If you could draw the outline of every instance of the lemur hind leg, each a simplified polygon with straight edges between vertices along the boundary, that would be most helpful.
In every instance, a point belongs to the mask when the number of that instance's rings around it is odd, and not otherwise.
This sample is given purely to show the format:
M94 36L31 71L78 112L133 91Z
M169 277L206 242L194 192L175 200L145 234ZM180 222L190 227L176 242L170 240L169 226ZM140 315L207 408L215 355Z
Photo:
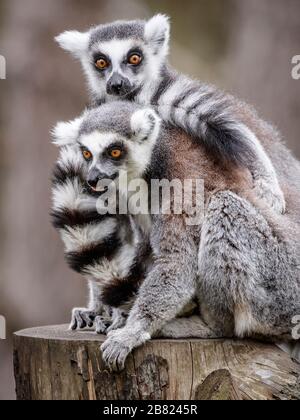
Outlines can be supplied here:
M211 198L203 225L199 255L199 296L202 302L201 311L204 320L212 330L222 332L226 336L234 335L240 337L249 336L254 337L258 335L264 337L285 337L290 334L293 316L300 314L300 286L298 245L293 244L288 231L291 223L287 216L276 216L276 219L267 221L260 211L247 201L231 192L226 191L217 193Z
M215 338L222 338L222 334L217 331L213 331L203 320L199 313L199 305L196 299L190 302L178 316L178 317L168 322L155 336L161 338L200 338L204 339Z
M222 338L222 334L214 331L206 325L199 315L195 315L188 318L178 318L171 321L164 326L155 336L161 338L194 338L209 339Z

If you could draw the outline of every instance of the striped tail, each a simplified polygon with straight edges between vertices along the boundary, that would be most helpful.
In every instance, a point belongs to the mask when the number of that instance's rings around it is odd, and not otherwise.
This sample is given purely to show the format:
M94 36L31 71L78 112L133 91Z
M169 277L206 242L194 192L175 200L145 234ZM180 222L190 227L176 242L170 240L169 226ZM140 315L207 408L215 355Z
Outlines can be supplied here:
M255 158L255 145L244 125L234 120L232 109L232 98L215 89L214 87L203 85L184 76L178 75L172 78L164 80L155 95L153 100L158 107L159 114L165 122L170 123L182 129L198 141L200 141L206 152L215 160L222 164L229 164L240 165L248 167L249 163Z
M213 87L196 82L184 76L173 73L167 73L157 90L152 97L152 104L156 107L161 118L168 124L181 128L194 139L195 143L203 147L207 155L218 164L227 167L233 166L248 168L253 177L255 194L278 213L284 213L286 205L284 195L281 189L275 169L269 157L254 132L235 117L237 104L233 97L227 95Z
M73 270L85 276L97 284L103 296L103 303L117 308L130 302L135 297L141 282L144 278L146 273L146 252L141 256L141 250L145 247L140 245L136 233L132 227L131 220L125 216L109 215L101 216L97 211L97 199L86 190L84 178L84 169L76 151L70 147L62 150L60 158L55 167L53 175L53 208L51 213L53 226L58 229L65 246L65 257L68 264Z

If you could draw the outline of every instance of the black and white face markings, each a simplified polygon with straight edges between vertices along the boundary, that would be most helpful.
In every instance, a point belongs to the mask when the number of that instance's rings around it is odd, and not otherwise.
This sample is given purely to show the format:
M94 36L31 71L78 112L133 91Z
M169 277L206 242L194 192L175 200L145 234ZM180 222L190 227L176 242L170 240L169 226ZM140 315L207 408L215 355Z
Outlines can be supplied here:
M122 51L118 50L112 41L101 44L101 46L96 46L92 47L92 69L98 73L99 78L106 82L106 93L109 95L123 97L128 97L136 92L140 87L143 81L143 73L147 64L147 57L141 45L135 45L131 42L124 42L118 41L118 48L122 47ZM123 48L128 49L128 52Z
M88 48L88 54L92 58L91 62L92 66L91 70L97 71L98 75L106 84L106 91L107 95L112 95L121 97L132 98L144 87L148 80L152 80L159 77L160 70L167 57L169 40L169 25L168 20L165 16L159 15L147 22L142 21L124 22L117 22L113 24L101 26L91 31Z
M103 105L99 108L92 110L86 114L82 123L77 141L77 144L79 148L87 170L86 182L93 192L101 192L101 185L105 184L98 181L105 181L106 189L109 185L113 181L117 190L119 187L119 177L121 173L126 173L129 182L133 179L139 179L143 177L151 161L153 149L159 136L160 128L160 120L156 114L152 109L142 108L130 102L124 101L120 102Z
M158 15L149 21L116 22L111 24L98 26L85 33L74 31L65 32L56 38L61 47L67 50L80 59L96 100L100 102L111 96L127 99L132 99L148 82L159 78L159 74L168 54L169 46L170 27L166 16Z
M100 181L112 181L117 182L120 170L125 170L127 166L128 156L129 152L124 140L123 141L113 133L104 133L94 132L88 135L81 136L78 143L81 153L88 171L87 173L86 182L89 187L92 191L101 193L101 190L98 190L98 185Z

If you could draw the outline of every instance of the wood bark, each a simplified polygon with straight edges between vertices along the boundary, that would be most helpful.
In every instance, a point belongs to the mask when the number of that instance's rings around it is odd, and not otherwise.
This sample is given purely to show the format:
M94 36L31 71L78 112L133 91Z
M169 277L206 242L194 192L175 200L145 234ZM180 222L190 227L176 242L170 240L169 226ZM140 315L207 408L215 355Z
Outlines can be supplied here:
M250 341L220 340L153 340L135 351L128 359L125 371L119 374L110 374L103 363L99 347L105 341L105 336L97 336L91 331L70 332L64 325L36 328L22 331L14 335L14 362L17 396L18 400L270 400L281 399L285 400L300 399L300 365L291 359L288 355L273 345Z

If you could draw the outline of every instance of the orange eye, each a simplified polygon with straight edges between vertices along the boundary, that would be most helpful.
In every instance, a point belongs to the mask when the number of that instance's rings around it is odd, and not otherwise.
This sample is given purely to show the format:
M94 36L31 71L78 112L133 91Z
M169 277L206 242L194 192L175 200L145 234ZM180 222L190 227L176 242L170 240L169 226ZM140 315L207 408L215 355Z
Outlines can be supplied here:
M103 70L107 68L109 64L108 61L103 58L101 58L97 60L95 64L98 69Z
M137 54L134 54L130 56L128 60L129 64L136 66L138 65L142 62L142 58L141 56Z
M119 159L122 155L122 151L119 149L115 149L111 151L110 154L113 159Z
M92 158L92 153L87 150L83 150L83 157L87 160L93 159Z

